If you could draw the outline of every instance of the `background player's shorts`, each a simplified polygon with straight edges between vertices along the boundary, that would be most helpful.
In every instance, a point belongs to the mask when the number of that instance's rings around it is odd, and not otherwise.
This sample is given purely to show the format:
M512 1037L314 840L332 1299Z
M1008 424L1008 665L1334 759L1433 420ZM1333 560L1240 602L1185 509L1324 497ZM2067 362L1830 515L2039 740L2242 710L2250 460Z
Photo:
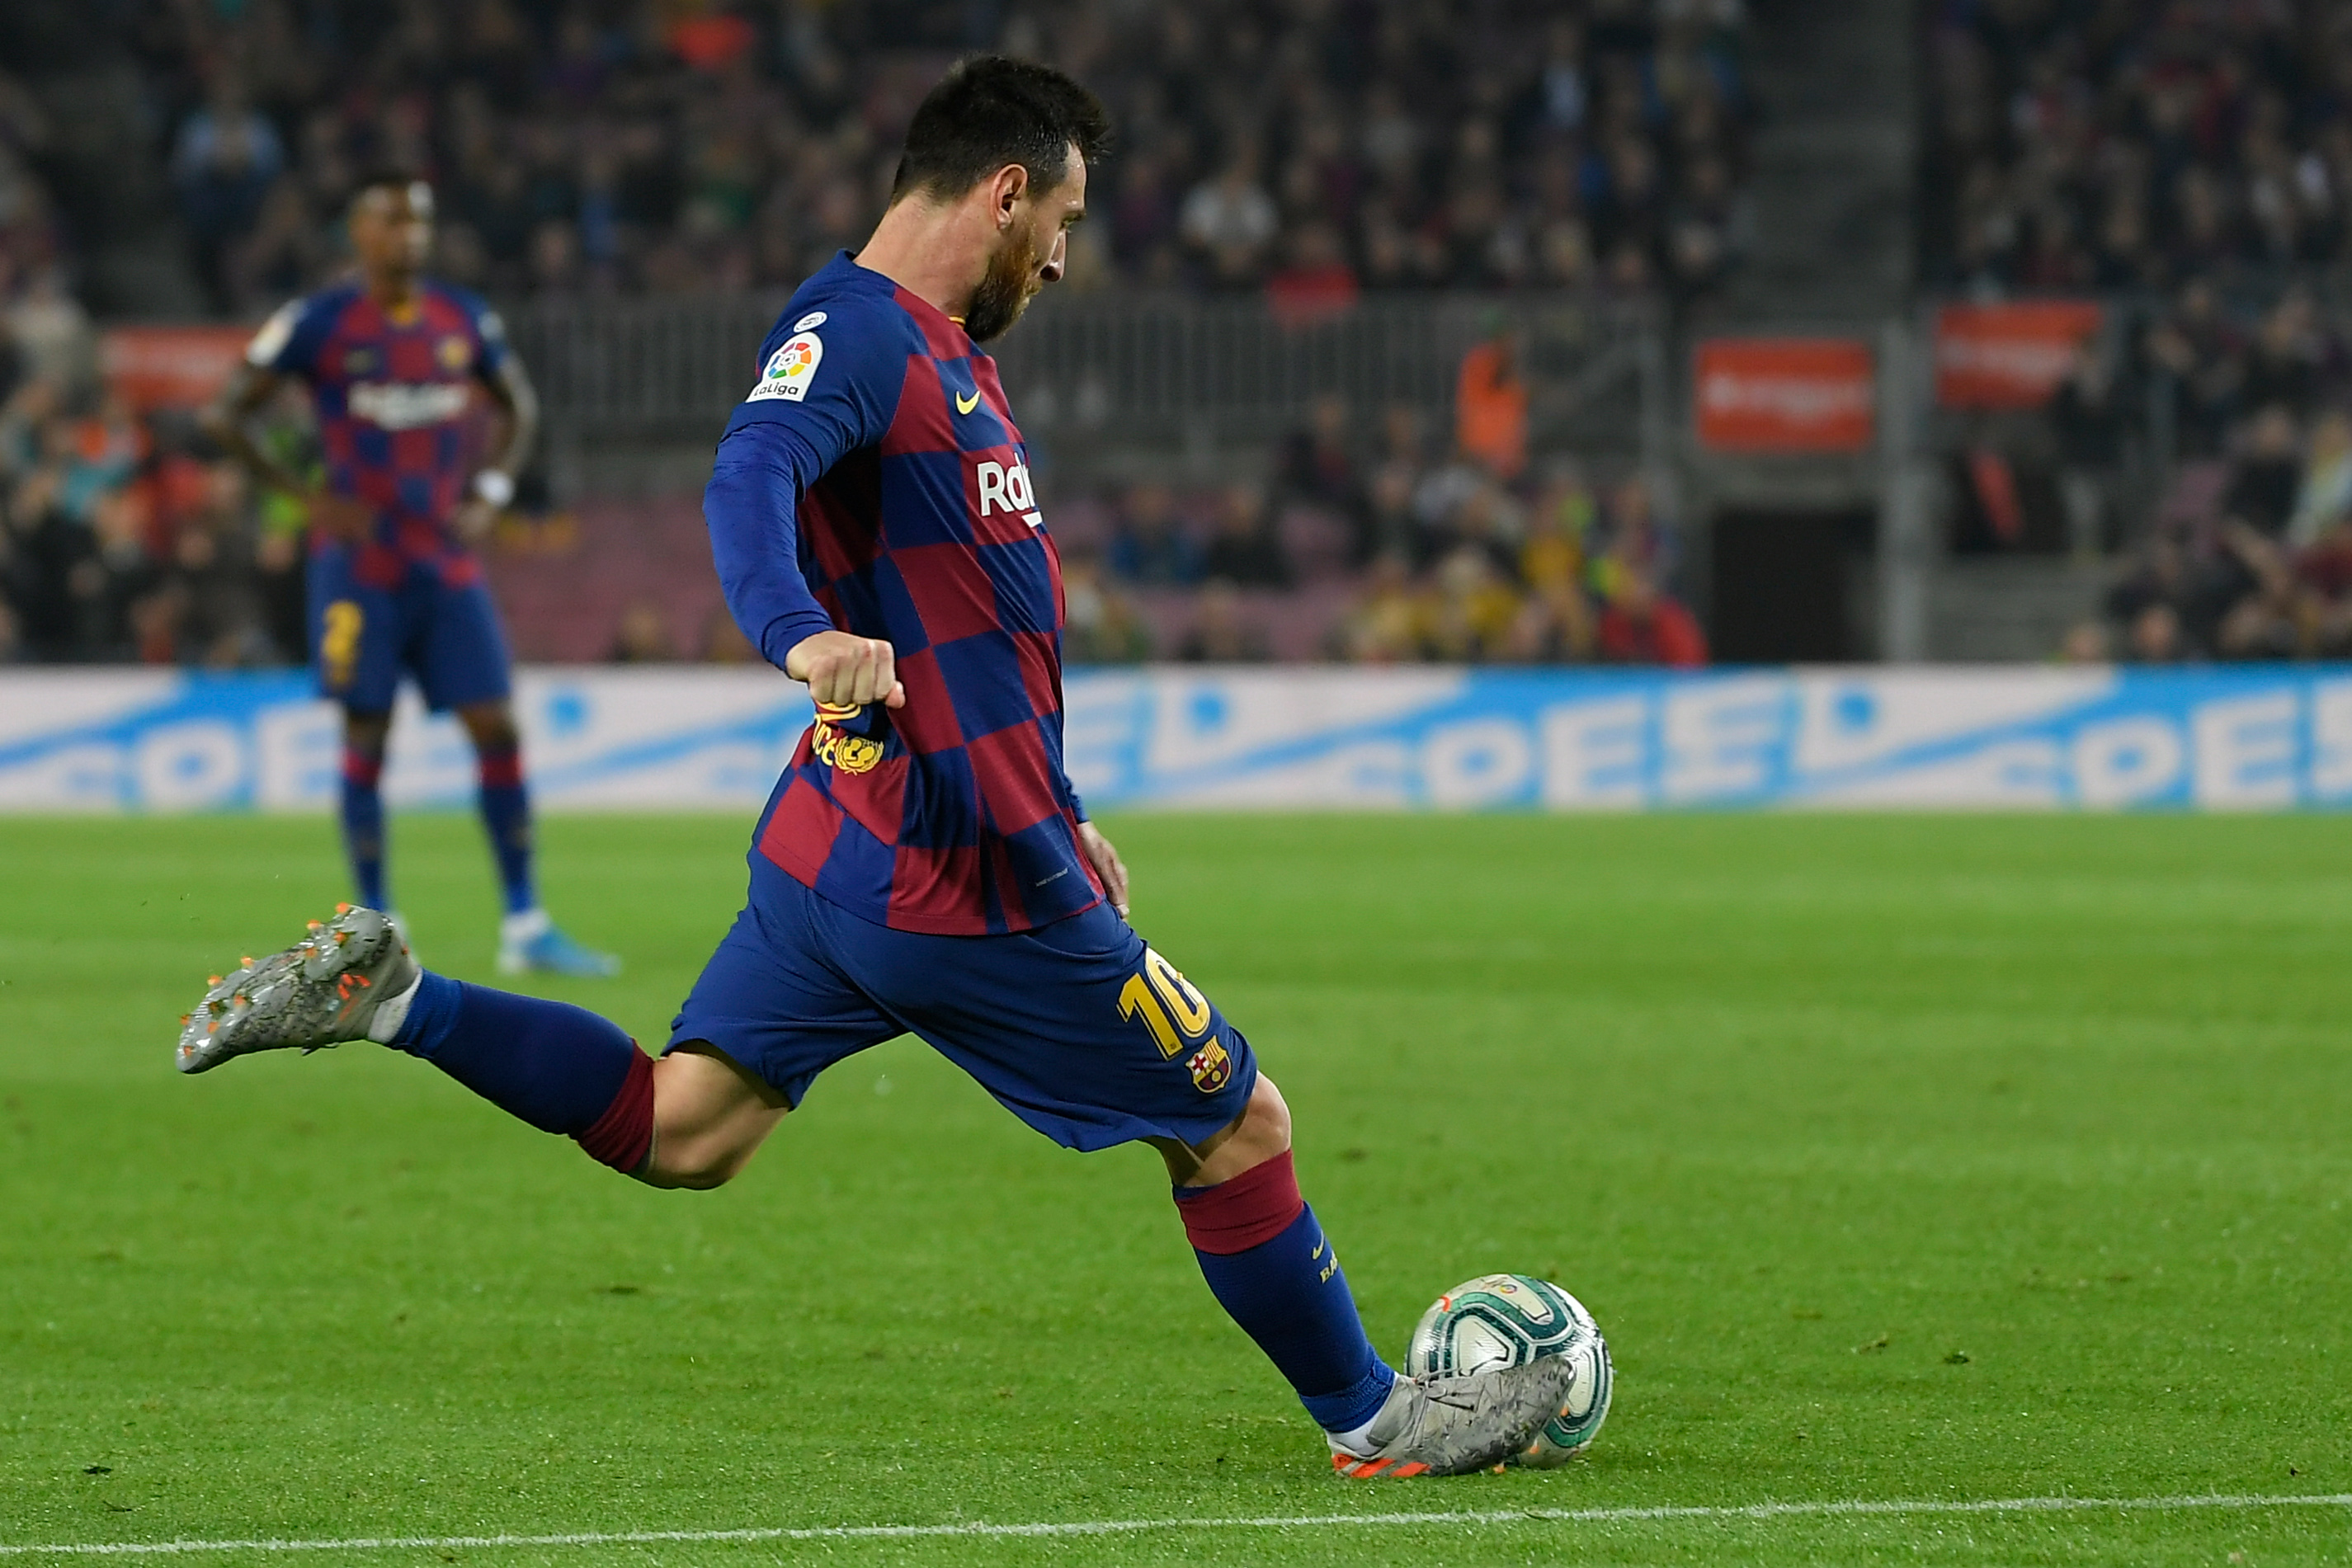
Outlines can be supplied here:
M390 712L404 672L415 677L427 707L436 712L507 698L510 694L509 654L488 586L479 580L451 587L428 564L413 565L399 588L386 589L358 581L348 549L332 548L312 554L308 571L308 601L313 664L321 695L362 714Z
M926 1040L1034 1129L1066 1146L1090 1151L1155 1135L1198 1145L1241 1116L1258 1074L1247 1040L1106 904L1029 932L1000 936L942 936L891 930L839 908L754 854L749 903L708 964L675 1022L667 1049L705 1040L778 1089L796 1106L813 1078L836 1061L908 1031Z

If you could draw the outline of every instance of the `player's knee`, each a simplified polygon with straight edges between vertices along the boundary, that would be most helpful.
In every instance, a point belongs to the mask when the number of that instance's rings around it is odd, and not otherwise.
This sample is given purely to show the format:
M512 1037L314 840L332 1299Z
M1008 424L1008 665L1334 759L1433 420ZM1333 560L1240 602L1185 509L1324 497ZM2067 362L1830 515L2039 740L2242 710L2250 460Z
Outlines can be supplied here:
M501 701L467 706L460 711L460 718L478 750L503 751L514 749L520 744L520 736L509 706Z
M1179 1186L1216 1186L1285 1155L1290 1149L1291 1120L1286 1104L1273 1081L1261 1074L1242 1115L1211 1144L1188 1150L1180 1145L1161 1150Z
M1257 1080L1235 1137L1245 1139L1257 1162L1273 1157L1291 1149L1292 1120L1286 1103L1271 1078L1261 1072Z
M389 715L365 715L346 713L342 737L347 750L374 759L381 759L386 749L391 721Z

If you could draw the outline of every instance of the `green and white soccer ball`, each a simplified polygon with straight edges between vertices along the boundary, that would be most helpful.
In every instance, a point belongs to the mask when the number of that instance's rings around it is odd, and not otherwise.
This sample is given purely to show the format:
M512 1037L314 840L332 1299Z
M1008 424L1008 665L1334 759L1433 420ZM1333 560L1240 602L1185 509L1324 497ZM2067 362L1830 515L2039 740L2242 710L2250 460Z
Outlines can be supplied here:
M1611 1405L1612 1373L1607 1345L1593 1318L1573 1296L1548 1281L1522 1275L1489 1274L1462 1283L1442 1296L1423 1314L1412 1335L1405 1369L1412 1375L1455 1375L1503 1370L1548 1356L1569 1357L1576 1374L1564 1414L1549 1422L1529 1448L1508 1462L1533 1469L1559 1466L1588 1448L1604 1423Z

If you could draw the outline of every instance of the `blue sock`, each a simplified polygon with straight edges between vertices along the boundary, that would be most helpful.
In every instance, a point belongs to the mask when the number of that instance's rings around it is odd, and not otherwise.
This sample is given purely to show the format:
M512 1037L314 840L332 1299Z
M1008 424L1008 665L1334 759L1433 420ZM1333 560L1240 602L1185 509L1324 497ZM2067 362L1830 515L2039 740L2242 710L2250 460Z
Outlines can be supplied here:
M345 751L340 798L341 827L354 880L357 904L380 910L385 908L384 823L380 782L384 758L348 747Z
M538 906L532 872L532 829L527 788L523 780L519 749L510 746L479 750L479 810L499 870L507 914L520 914Z
M391 1045L431 1062L478 1095L543 1131L573 1136L593 1126L616 1099L640 1055L634 1040L607 1019L571 1004L525 997L453 980L429 972L423 977L405 1019Z
M1379 1358L1365 1333L1345 1276L1311 1209L1299 1200L1288 1153L1214 1187L1177 1189L1176 1197L1205 1280L1221 1305L1292 1385L1310 1416L1328 1431L1348 1432L1370 1421L1386 1400L1397 1375Z

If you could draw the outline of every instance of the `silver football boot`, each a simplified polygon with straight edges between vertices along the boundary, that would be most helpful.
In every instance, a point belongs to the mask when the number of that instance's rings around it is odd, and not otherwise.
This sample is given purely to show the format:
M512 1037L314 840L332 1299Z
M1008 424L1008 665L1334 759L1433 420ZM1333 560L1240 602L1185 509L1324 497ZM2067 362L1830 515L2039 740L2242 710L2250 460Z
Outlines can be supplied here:
M1334 1470L1345 1478L1402 1479L1423 1475L1454 1475L1498 1467L1533 1444L1548 1422L1563 1414L1576 1377L1576 1367L1564 1356L1547 1356L1520 1366L1466 1375L1401 1377L1370 1427L1361 1453L1330 1439Z
M307 1051L364 1038L383 1004L406 994L421 975L397 921L375 910L343 904L333 921L310 923L309 936L297 946L258 960L248 958L227 977L214 977L198 1009L184 1017L176 1063L182 1072L203 1072L234 1057L267 1050L298 1048Z

